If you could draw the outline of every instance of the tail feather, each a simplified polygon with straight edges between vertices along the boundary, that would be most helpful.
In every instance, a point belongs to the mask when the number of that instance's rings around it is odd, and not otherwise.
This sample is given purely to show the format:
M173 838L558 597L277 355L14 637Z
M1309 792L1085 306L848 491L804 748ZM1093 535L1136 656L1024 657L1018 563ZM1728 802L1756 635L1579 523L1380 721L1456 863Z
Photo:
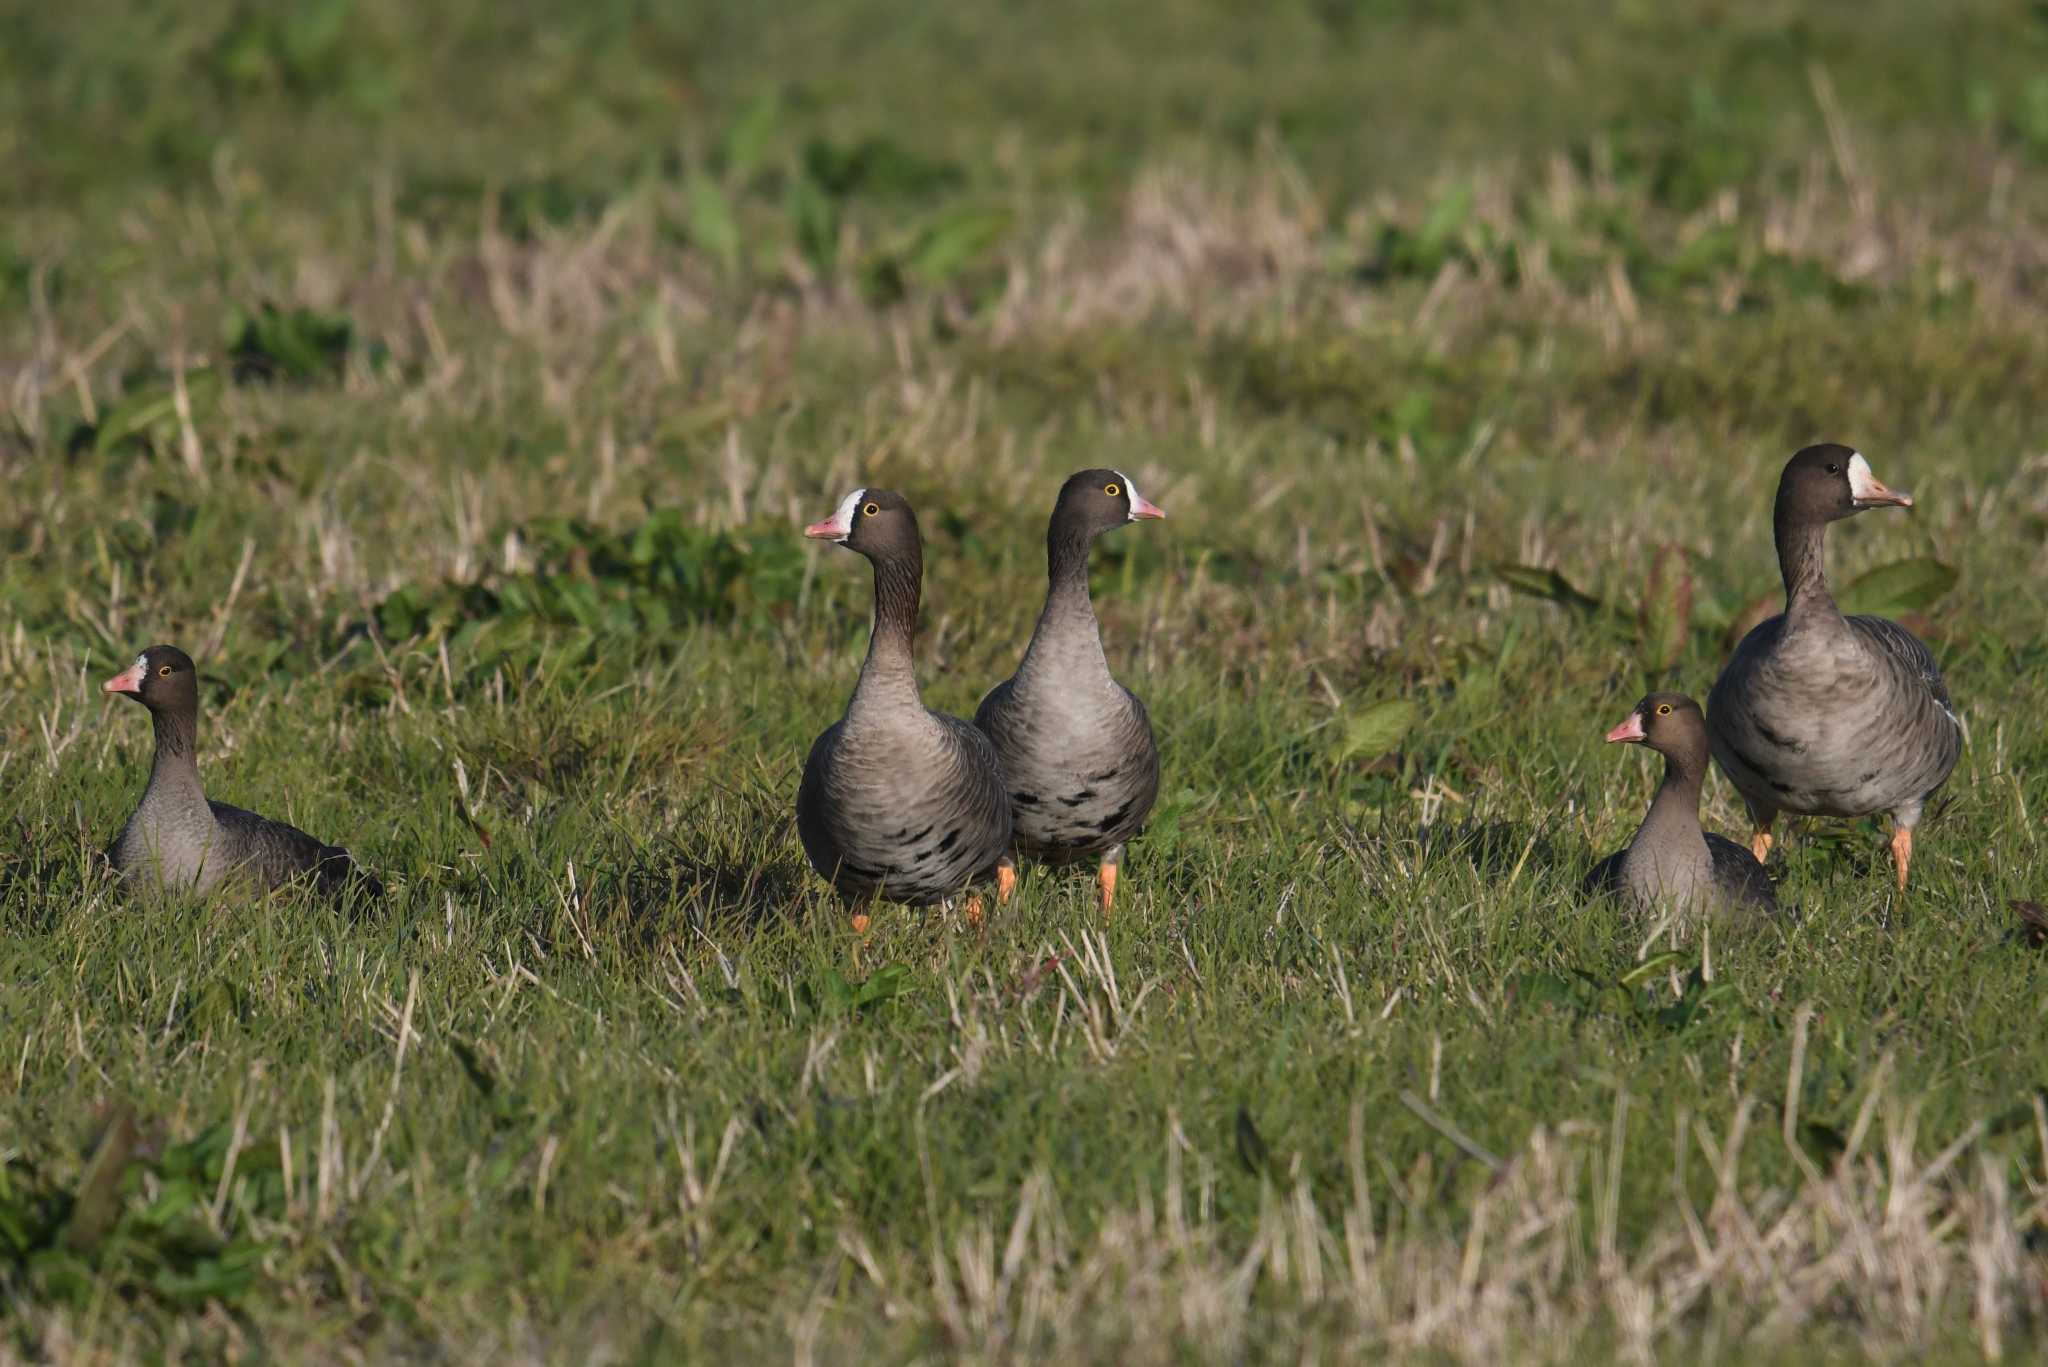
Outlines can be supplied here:
M340 847L324 846L314 871L316 886L323 895L343 901L359 897L373 901L382 900L385 888L379 879L355 861L348 851Z

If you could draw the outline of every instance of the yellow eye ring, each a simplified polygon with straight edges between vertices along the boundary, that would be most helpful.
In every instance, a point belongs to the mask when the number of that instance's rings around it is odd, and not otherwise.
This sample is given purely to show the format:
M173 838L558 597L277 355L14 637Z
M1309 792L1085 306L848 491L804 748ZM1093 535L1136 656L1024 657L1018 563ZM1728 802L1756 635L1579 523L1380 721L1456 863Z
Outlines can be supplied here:
M1661 716L1670 714L1673 710L1671 704L1659 704L1656 709L1657 714Z
M158 674L163 677L169 677L173 671L171 666L167 664L159 666Z
M873 502L868 502L863 507L862 511L863 515L871 517L878 514L879 508L877 504Z
M1113 498L1119 496L1121 491L1120 486L1116 483L1112 482L1104 487L1104 493L1108 496Z

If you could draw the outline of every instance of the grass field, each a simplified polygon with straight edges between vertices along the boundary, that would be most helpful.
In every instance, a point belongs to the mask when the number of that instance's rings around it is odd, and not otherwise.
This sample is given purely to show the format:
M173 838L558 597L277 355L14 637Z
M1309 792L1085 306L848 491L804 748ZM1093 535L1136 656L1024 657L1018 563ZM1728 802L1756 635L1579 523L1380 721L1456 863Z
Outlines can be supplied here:
M2048 1334L2048 975L2012 901L2048 899L2048 329L2048 9L2029 3L1079 3L536 4L28 5L0 6L0 744L0 1357L61 1360L1327 1360L1366 1350L1437 1360L1935 1360L2033 1356ZM1105 924L1084 878L1038 875L982 930L896 909L856 941L805 864L790 821L802 755L851 690L867 634L867 566L798 534L858 483L905 491L929 542L920 667L928 703L963 713L1016 663L1043 593L1043 518L1065 473L1116 465L1172 515L1102 543L1095 592L1113 665L1149 701L1166 760L1162 800ZM1779 465L1809 439L1848 441L1919 505L1838 526L1830 566L1845 597L1911 621L1942 657L1970 742L1899 896L1874 821L1794 829L1773 865L1796 918L1744 940L1664 933L1575 895L1579 876L1635 828L1657 775L1599 738L1653 684L1704 695L1737 632L1778 592L1767 511ZM348 844L392 885L382 906L124 903L88 866L141 791L148 721L97 683L159 639L200 659L208 791ZM1709 827L1744 835L1733 791L1713 778Z

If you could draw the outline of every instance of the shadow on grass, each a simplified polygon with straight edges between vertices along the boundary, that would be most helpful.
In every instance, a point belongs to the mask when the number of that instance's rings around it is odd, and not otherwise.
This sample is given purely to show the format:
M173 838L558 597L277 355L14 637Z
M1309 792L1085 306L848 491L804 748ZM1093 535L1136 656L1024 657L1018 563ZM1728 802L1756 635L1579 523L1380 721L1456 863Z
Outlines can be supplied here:
M645 949L695 931L721 930L751 932L777 921L793 923L803 916L808 869L781 850L779 841L749 840L745 850L693 848L670 836L653 848L620 847L595 864L583 904L590 908L595 928L631 947Z
M40 935L50 933L83 904L91 904L116 894L119 887L102 852L73 829L62 829L47 821L28 822L17 816L11 839L0 853L0 933L11 935Z
M1409 823L1389 821L1383 812L1374 830L1339 822L1332 825L1330 834L1379 892L1392 896L1427 870L1462 862L1487 881L1510 881L1527 872L1556 869L1578 879L1598 856L1575 850L1563 850L1532 823L1481 819Z

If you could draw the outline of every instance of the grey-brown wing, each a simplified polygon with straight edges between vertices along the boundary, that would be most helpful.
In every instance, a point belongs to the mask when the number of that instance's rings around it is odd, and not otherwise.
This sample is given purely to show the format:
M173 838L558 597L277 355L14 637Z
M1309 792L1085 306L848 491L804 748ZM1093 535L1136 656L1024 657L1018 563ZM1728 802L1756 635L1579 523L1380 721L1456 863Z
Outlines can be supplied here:
M986 868L976 870L977 877L992 872L998 859L1010 847L1012 828L1011 799L994 742L979 726L949 714L933 712L933 716L944 725L959 755L960 816L989 851Z
M1014 679L1006 679L989 690L977 707L974 718L974 725L984 732L992 734L1003 716L1012 706L1014 690Z
M361 866L342 847L330 846L294 827L225 803L209 802L219 829L220 853L270 887L308 878L323 895L340 898L354 894L380 899L384 891L381 882Z
M842 857L823 809L826 799L825 782L844 722L836 722L816 738L807 755L796 800L796 820L800 843L815 871L829 882L837 878Z
M1858 615L1846 619L1859 634L1898 670L1902 677L1916 680L1953 721L1951 698L1937 661L1927 646L1908 630L1896 622L1878 616Z
M1873 616L1858 616L1847 619L1861 640L1889 665L1887 683L1873 703L1889 736L1894 765L1911 782L1912 796L1923 801L1945 782L1961 757L1962 726L1953 709L1948 689L1932 652L1917 637L1895 622Z
M1775 889L1764 868L1749 849L1719 835L1706 833L1705 838L1711 858L1714 884L1722 896L1762 910L1775 912L1778 908Z
M1130 690L1119 685L1131 706L1130 723L1131 753L1137 757L1137 776L1127 794L1132 800L1136 828L1140 831L1156 800L1161 780L1162 766L1155 733L1150 722L1148 709L1142 699Z
M1598 861L1583 879L1581 885L1581 894L1588 896L1620 893L1623 887L1621 873L1622 859L1626 852L1625 848Z

